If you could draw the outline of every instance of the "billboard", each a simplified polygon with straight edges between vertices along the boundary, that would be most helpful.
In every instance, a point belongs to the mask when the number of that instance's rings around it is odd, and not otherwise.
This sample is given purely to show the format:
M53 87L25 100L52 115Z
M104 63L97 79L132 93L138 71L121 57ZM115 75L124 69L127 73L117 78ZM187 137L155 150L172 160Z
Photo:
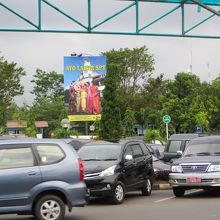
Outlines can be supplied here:
M101 102L102 92L104 88L104 79L106 72L106 56L83 56L79 57L69 56L64 56L64 80L65 100L65 104L68 108L68 115L70 121L95 121L96 119L101 117Z

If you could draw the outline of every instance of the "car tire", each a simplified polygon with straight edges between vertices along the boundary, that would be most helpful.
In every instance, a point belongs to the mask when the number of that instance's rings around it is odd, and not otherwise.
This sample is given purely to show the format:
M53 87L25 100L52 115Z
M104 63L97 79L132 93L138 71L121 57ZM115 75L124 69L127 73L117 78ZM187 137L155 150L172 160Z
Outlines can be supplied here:
M141 189L143 197L144 196L150 196L152 191L152 182L150 178L147 178L147 179L144 184L143 188Z
M173 187L173 192L176 197L183 197L185 192L185 189L180 187Z
M124 184L120 181L118 181L115 186L113 192L112 198L112 202L115 204L119 204L123 203L125 196L125 188Z
M65 205L61 198L57 197L59 196L51 195L46 195L42 197L36 202L36 204L34 208L34 214L36 218L36 219L41 220L61 220L64 218L65 212Z

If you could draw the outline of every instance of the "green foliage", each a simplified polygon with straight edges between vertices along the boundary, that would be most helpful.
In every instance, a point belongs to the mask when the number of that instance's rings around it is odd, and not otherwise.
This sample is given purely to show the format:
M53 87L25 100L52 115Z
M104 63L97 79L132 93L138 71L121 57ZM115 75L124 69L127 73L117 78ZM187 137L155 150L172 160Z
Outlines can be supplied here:
M71 136L78 136L81 134L77 131L72 129L56 128L53 133L53 136L51 137L56 138L69 138Z
M103 94L103 98L101 103L102 109L102 116L100 121L100 125L99 136L103 139L118 139L121 137L122 133L121 123L120 106L120 99L118 95L117 82L118 84L117 70L118 70L116 66L110 65L108 67L108 72L105 78L105 88Z
M135 134L134 126L135 124L135 115L134 111L130 108L128 107L126 110L124 120L124 136L127 137L134 136Z
M25 75L25 72L23 68L19 67L17 67L17 64L13 62L11 64L2 57L0 57L0 107L0 125L3 126L5 125L7 115L6 113L8 108L13 100L14 97L18 95L22 95L24 87L21 84L21 77Z
M144 141L147 143L155 143L156 140L158 140L162 143L163 143L163 139L160 134L157 130L148 130L146 134L144 136Z
M5 127L1 126L0 129L0 133L1 135L6 134L7 134L6 129Z
M34 76L35 80L30 81L36 85L33 88L32 94L33 94L37 97L35 98L38 102L41 98L48 97L56 97L63 96L64 94L63 83L64 77L63 79L63 74L59 74L53 71L48 73L39 69L38 70L37 68L36 73Z
M126 92L135 93L139 87L138 83L140 80L144 80L151 74L154 69L154 61L153 57L149 52L147 46L142 46L144 47L130 49L128 48L121 49L117 50L114 49L108 52L102 53L107 56L108 64L117 66L117 69L118 79L120 83L121 88Z
M36 136L38 132L37 133L37 128L34 126L29 126L31 127L27 127L24 132L26 136L27 135L29 137L36 137Z

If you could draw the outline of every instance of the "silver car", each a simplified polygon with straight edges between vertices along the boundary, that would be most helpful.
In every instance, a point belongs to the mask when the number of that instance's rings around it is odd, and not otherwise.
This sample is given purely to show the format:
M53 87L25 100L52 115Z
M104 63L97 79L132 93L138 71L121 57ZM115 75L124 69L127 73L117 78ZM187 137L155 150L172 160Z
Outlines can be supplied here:
M193 139L189 144L185 152L184 153L182 158L175 160L172 164L171 168L171 172L169 175L169 181L173 189L173 192L176 197L181 197L185 194L185 190L197 188L202 189L209 189L213 187L220 187L220 136L207 136Z
M85 199L86 193L86 186L84 182L83 164L74 149L63 141L56 140L36 139L17 139L13 140L2 140L0 143L0 214L9 213L28 214L32 214L39 220L62 220L65 214L66 205L70 211L73 206L83 206L87 203Z

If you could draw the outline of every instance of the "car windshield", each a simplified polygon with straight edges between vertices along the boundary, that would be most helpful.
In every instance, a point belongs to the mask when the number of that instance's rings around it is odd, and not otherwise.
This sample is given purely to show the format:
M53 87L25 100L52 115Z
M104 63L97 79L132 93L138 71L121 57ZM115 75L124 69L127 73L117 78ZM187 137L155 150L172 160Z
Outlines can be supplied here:
M105 144L101 145L100 144L96 145L84 145L78 152L78 153L82 160L86 161L105 160L116 160L119 158L121 151L121 146L116 144Z
M199 143L201 144L189 145L187 148L184 154L185 157L194 156L201 156L220 155L220 143Z

